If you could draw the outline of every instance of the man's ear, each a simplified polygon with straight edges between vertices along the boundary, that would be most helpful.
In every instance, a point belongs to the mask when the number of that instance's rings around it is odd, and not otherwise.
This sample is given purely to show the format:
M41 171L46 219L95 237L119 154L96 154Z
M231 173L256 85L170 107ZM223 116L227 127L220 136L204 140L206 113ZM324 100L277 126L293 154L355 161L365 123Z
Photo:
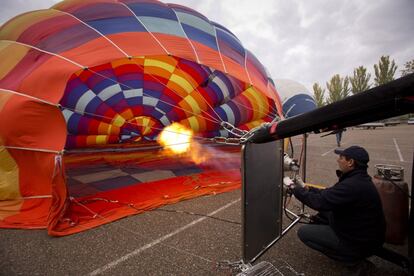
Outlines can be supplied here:
M355 160L351 158L350 160L349 158L349 166L351 167L355 167L356 162L355 161Z

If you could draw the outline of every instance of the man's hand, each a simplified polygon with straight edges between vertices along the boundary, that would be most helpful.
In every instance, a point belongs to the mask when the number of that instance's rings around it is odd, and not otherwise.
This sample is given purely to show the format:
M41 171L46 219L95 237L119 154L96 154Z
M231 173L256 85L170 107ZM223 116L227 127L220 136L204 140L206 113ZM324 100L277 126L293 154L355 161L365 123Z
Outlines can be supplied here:
M283 183L285 188L289 189L293 189L295 187L295 183L294 182L290 177L287 176L283 178Z
M294 177L296 178L292 180L290 177L287 176L283 178L283 183L285 187L289 189L293 189L297 187L305 188L305 184L302 179L298 176Z
M305 188L305 184L299 175L298 174L295 178L294 183L295 181L296 186L303 188Z
M253 129L249 132L253 135L246 141L250 142L255 143L264 143L272 140L271 137L270 133L271 123L263 123L263 124Z

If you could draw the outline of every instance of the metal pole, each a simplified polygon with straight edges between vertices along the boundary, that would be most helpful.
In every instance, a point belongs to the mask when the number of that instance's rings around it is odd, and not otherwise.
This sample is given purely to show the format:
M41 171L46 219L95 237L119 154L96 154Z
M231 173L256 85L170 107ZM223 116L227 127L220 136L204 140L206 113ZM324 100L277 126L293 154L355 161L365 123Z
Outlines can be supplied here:
M408 257L410 265L409 270L409 274L410 276L414 276L414 213L413 215L414 207L414 202L412 198L411 199L411 206L409 219L408 234ZM413 155L412 171L411 180L411 190L410 194L412 195L414 190L414 153Z
M307 138L308 134L306 133L304 133L303 136L303 157L301 166L302 172L302 179L306 184L306 174L307 152ZM304 213L305 207L305 206L302 202L302 213Z

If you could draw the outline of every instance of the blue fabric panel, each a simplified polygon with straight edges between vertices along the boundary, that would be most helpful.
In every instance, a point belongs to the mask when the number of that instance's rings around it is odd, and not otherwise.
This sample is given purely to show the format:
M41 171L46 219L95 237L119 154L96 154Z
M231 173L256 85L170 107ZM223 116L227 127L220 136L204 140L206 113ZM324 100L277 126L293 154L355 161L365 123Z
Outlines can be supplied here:
M110 178L112 179L107 179L95 182L89 183L88 184L99 190L104 191L105 191L122 188L122 187L126 187L135 184L140 183L140 181L130 176L119 176L121 177Z
M146 30L138 20L134 17L121 17L119 18L110 18L92 21L88 21L87 24L96 29L100 32L105 35L127 32L146 32Z
M173 108L174 104L168 104L164 102L158 101L158 104L157 102L156 107L163 111L163 112L167 113Z
M76 79L77 86L65 92L64 97L61 102L62 106L70 108L75 108L79 98L87 91L90 89L78 79Z
M216 112L223 121L228 121L227 114L221 107L217 107L215 109L214 107L215 114Z
M103 80L99 82L94 85L91 89L95 94L98 94L103 90L110 86L114 85L114 81L109 79L101 79Z
M244 58L245 52L243 47L238 40L234 38L234 37L223 31L218 29L217 32L217 36L219 43L224 43L231 51L235 51L233 53L228 51L228 50L221 45L220 46L220 50L222 53L238 62L240 64L244 66Z
M245 122L247 122L247 119L246 114L241 114L241 113L238 107L234 102L231 101L227 103L230 108L232 109L235 119L235 126L236 126L240 125L242 121Z
M144 90L144 96L150 97L152 98L159 99L161 97L162 93L160 91L156 90L152 90L147 88L147 89Z
M147 16L151 17L162 18L177 21L177 18L175 14L172 10L172 9L168 7L161 4L139 3L130 3L132 4L127 4L130 9L134 12L136 16Z
M134 98L130 98L126 99L127 103L131 106L143 105L142 104L142 97L132 97Z
M221 90L217 84L213 82L210 82L208 88L210 88L209 91L208 89L209 95L211 90L213 94L212 98L215 99L215 103L223 103L224 99L224 97Z
M111 97L105 101L109 106L114 106L124 99L124 97L123 93L119 93Z
M182 24L182 26L188 38L195 41L199 42L217 51L218 49L215 37L208 34L198 29L193 27L186 24Z
M287 118L291 117L316 109L316 104L313 98L310 96L306 94L299 94L292 97L286 101L283 105L283 111Z
M182 176L196 174L203 172L204 171L200 168L196 166L192 166L194 167L186 167L178 169L174 169L173 171L176 176Z
M141 80L122 80L122 78L119 78L119 82L122 90L127 90L141 88L143 87L143 81Z
M76 134L77 132L77 127L81 118L81 115L76 113L74 113L69 119L67 123L67 129L70 134Z
M102 100L97 97L96 97L90 101L87 105L85 111L89 113L93 113L95 114L98 112L96 112L99 106L102 102Z

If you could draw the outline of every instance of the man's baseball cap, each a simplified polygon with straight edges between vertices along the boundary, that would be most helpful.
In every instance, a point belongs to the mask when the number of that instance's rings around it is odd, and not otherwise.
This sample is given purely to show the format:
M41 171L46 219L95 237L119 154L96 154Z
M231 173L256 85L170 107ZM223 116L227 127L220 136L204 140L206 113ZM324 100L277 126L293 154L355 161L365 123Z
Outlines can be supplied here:
M353 159L361 164L366 165L369 161L369 155L367 151L363 148L359 146L351 146L345 149L336 149L333 151L337 154L345 156Z

